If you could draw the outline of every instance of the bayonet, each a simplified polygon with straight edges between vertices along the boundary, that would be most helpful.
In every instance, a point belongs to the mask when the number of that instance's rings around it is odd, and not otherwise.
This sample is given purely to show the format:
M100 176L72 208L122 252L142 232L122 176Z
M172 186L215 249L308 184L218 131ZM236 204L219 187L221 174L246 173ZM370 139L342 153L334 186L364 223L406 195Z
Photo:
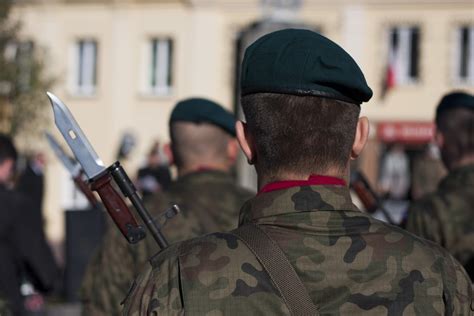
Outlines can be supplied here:
M94 208L98 208L100 205L96 197L93 193L90 188L85 182L83 178L83 174L82 169L80 164L71 157L65 153L63 149L59 144L55 138L49 133L45 131L45 136L49 144L56 156L62 163L71 176L71 177L75 183L77 188L82 192L89 202Z
M45 136L51 148L55 154L57 158L61 161L63 165L70 174L72 177L76 177L80 172L81 170L81 166L71 157L65 153L63 149L56 140L50 133L46 132L45 131Z
M55 123L61 133L71 149L89 179L92 179L105 171L105 168L103 163L82 131L72 114L67 107L61 100L48 91L47 94L51 102L53 108Z
M91 189L97 192L109 214L124 236L130 243L135 243L144 238L145 234L143 227L139 226L132 214L120 195L116 192L111 182L112 178L90 143L66 105L54 95L48 92L47 94L50 100L53 110L55 123L57 127L79 163L82 167L91 185Z
M97 191L101 199L112 218L128 241L132 243L137 242L145 237L145 233L142 227L138 225L135 219L120 195L115 190L111 183L112 178L122 192L132 203L153 237L162 249L166 248L168 244L161 232L159 224L152 218L138 195L134 186L122 166L117 162L106 168L67 107L59 98L48 92L47 94L52 104L56 125L74 154L77 160L85 172L91 185L92 190ZM179 211L178 206L174 206L165 213L167 218L171 217Z

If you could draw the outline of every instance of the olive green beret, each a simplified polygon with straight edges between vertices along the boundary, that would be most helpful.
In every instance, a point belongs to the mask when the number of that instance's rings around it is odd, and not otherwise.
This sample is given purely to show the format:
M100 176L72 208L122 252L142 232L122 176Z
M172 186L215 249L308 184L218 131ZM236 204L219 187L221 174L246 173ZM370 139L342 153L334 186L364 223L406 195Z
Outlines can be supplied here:
M230 134L234 136L236 135L235 126L235 116L218 104L210 100L202 98L188 98L177 103L172 112L170 118L169 123L180 121L198 123L207 123L215 125L221 128Z
M276 93L298 95L309 95L330 98L357 104L368 101L372 96L372 91L368 85L360 68L350 55L342 48L322 35L308 30L296 29L286 29L268 34L260 38L247 48L242 65L241 78L241 90L242 96L257 93Z
M441 100L437 108L436 113L437 118L442 112L450 109L457 108L465 108L469 109L474 110L474 95L469 94L464 92L453 92L445 95Z

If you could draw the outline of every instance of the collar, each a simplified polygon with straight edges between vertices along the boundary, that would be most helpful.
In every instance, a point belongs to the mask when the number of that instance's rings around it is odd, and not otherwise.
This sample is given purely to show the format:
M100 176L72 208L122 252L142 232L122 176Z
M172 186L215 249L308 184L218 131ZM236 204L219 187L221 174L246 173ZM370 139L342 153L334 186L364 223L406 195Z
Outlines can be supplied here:
M240 218L240 224L247 222L254 221L261 218L293 213L297 213L321 211L333 211L337 210L350 211L358 211L357 207L352 203L349 188L344 185L304 185L302 186L294 186L266 192L262 192L255 197L246 202L241 209Z
M184 184L182 183L188 184L192 184L201 185L206 182L232 182L233 179L230 173L224 171L208 168L199 168L198 170L187 173L179 178L175 181L175 185Z
M258 194L295 187L301 186L322 185L327 185L346 186L345 180L338 178L329 176L317 175L310 175L307 180L292 180L278 181L267 184L259 190Z

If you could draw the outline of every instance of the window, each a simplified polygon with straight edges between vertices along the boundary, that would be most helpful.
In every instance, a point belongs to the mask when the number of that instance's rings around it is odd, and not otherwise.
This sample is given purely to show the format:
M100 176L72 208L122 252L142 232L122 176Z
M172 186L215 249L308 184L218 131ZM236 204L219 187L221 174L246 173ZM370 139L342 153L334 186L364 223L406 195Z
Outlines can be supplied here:
M80 40L76 42L75 49L75 58L73 82L73 93L81 95L92 95L96 93L97 77L97 42L94 40Z
M389 66L389 75L391 76L392 84L403 85L416 83L419 78L420 36L419 27L405 26L391 28L389 32L389 54L388 58Z
M167 95L171 93L172 83L172 63L173 43L171 39L167 38L155 39L150 40L148 49L150 54L148 71L147 76L146 92L155 95Z
M458 28L455 32L455 45L456 45L454 57L455 60L454 79L456 83L467 84L474 85L474 26L463 26Z

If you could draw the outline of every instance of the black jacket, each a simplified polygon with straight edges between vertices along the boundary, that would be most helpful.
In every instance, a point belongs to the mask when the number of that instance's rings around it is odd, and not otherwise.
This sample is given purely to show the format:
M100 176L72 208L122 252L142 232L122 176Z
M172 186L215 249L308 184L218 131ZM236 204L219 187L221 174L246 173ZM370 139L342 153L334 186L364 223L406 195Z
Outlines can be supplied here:
M20 314L22 304L20 292L21 279L26 278L32 282L36 289L42 292L46 292L52 290L55 281L58 274L58 270L50 249L47 245L43 231L41 215L30 211L33 206L28 198L14 191L7 189L0 185L0 296L7 299L15 315Z

